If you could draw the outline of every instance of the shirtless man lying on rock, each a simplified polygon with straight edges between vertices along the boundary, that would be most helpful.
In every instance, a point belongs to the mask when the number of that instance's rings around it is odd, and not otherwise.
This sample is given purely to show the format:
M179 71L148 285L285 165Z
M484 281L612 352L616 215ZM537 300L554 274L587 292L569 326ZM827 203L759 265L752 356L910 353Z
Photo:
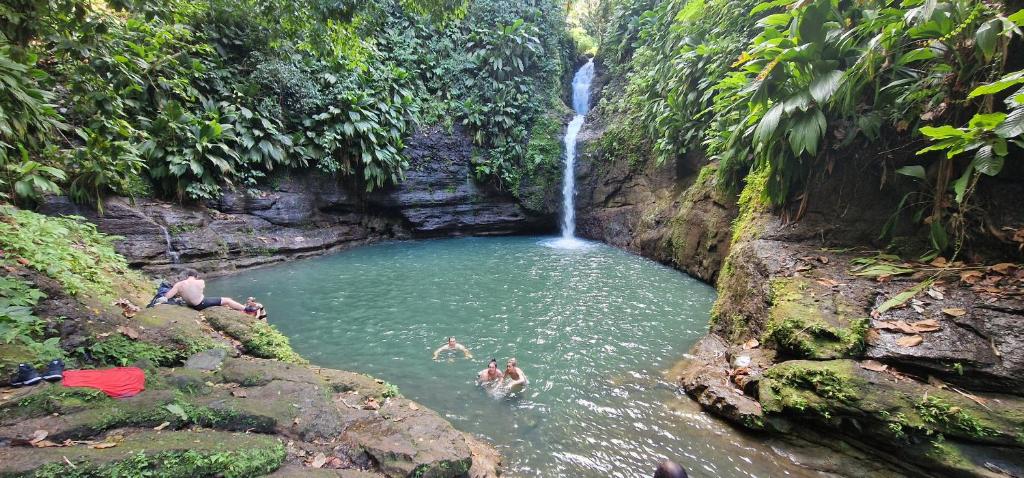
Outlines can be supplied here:
M159 299L157 303L165 303L176 296L180 296L188 306L195 310L200 311L213 306L223 306L255 316L265 320L266 314L262 305L256 302L250 297L245 305L227 297L204 297L205 281L199 278L199 273L192 269L188 269L184 280L179 281Z

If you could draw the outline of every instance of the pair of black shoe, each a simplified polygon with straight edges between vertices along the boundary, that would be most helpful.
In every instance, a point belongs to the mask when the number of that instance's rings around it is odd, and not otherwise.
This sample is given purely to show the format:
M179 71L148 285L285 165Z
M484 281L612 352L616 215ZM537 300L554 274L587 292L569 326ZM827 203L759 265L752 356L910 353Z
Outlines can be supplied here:
M54 382L62 380L64 369L64 363L59 359L54 359L47 364L45 373L41 375L30 365L23 363L19 364L18 371L10 378L10 384L15 387L34 385L42 380Z

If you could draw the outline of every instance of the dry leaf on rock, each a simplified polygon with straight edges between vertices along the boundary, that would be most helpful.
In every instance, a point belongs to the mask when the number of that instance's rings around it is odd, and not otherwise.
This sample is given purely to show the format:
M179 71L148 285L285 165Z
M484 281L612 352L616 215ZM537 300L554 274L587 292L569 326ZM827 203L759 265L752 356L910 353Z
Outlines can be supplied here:
M933 332L942 329L938 321L934 319L927 319L925 320L918 321L910 324L912 328L918 332Z
M944 294L941 292L933 288L929 288L926 292L928 295L934 299L939 300L944 300Z
M920 345L923 341L923 337L919 335L914 335L912 336L902 337L896 341L897 345L904 347L914 347Z
M941 310L944 314L955 317L961 317L967 314L966 310L962 308L945 308Z
M832 279L827 278L823 278L816 281L818 283L824 286L831 288L837 287L840 283Z
M29 438L29 443L34 444L45 439L48 435L48 432L45 430L36 430L32 435L30 439Z
M115 330L119 333L133 340L138 340L140 337L140 333L134 329L124 326L118 326Z
M325 454L319 451L313 458L310 462L308 466L314 468L321 468L327 463L327 458Z
M970 284L974 284L981 280L983 276L982 272L973 270L971 271L967 271L961 272L960 276L960 280L965 283Z
M231 390L231 395L238 398L243 398L247 397L247 392L243 389L237 389L237 388Z
M105 449L115 447L118 445L116 442L102 442L104 443L99 443L91 445L90 444L90 448L97 449Z
M169 426L170 424L170 422L164 422L159 425L153 428L153 430L158 431L162 430Z
M755 339L750 339L743 344L743 349L748 350L756 348L760 346L759 340Z
M877 361L873 360L866 360L861 362L860 362L859 366L864 369L873 371L878 372L883 372L888 369L888 366Z
M409 406L410 409L414 411L416 411L420 410L420 408L417 404L413 403L410 403Z
M1005 275L1012 271L1012 270L1017 268L1017 265L1012 263L1000 263L992 266L988 269L997 273Z

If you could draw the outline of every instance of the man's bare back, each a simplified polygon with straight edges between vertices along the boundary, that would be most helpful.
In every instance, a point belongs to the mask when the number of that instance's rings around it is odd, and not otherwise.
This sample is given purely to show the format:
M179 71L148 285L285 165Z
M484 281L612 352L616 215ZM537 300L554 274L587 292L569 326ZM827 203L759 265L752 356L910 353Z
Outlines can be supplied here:
M174 284L174 286L164 294L163 302L176 296L180 296L192 309L201 310L213 306L225 306L238 311L245 311L245 306L230 298L226 297L207 297L204 295L205 287L205 281L198 277L198 272L190 269L186 273L186 278Z
M204 297L205 281L193 277L189 277L175 284L172 290L176 289L177 295L181 297L187 304L194 306L202 302Z

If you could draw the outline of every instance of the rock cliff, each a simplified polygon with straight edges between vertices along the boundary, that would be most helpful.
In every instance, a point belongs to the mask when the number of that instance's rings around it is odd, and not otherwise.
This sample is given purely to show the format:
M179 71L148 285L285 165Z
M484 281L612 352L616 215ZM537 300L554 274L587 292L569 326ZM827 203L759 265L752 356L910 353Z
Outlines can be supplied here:
M471 234L505 234L548 231L554 229L555 215L525 209L512 194L474 180L471 175L472 143L458 130L448 133L435 128L414 133L405 151L412 165L401 184L370 192L343 179L314 174L281 177L276 186L268 190L229 193L215 201L197 205L183 205L149 199L111 198L105 201L102 216L91 208L75 205L64 197L51 198L39 210L45 214L79 214L96 223L101 231L123 237L117 248L133 266L157 275L187 266L215 275L286 260L316 255L381 240Z

